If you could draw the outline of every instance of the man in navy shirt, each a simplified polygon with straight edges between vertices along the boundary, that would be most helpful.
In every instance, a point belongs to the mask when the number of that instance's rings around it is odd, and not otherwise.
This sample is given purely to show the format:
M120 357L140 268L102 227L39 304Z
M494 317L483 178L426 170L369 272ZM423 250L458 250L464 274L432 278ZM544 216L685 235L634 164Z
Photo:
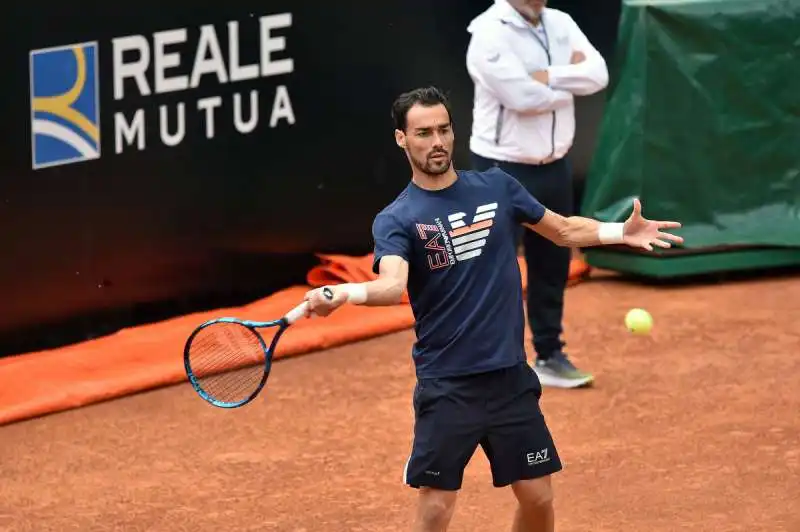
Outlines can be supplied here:
M437 88L422 88L400 95L392 107L396 142L406 153L412 169L412 179L398 197L378 214L373 223L375 281L327 287L335 293L330 301L318 289L308 292L309 313L324 316L346 302L376 306L397 304L407 288L415 320L416 341L412 350L418 381L414 392L415 426L413 448L405 469L405 483L421 489L415 531L445 531L452 517L465 468L479 444L489 458L494 486L511 486L519 502L512 531L553 531L554 521L550 475L563 467L539 406L542 390L539 380L527 361L524 345L524 319L521 280L516 251L515 230L520 224L562 246L582 247L617 242L640 248L667 247L681 239L660 230L681 225L674 222L656 222L643 219L638 200L629 219L623 224L604 224L588 218L560 216L541 205L520 183L497 167L483 172L455 170L452 165L454 139L448 101Z

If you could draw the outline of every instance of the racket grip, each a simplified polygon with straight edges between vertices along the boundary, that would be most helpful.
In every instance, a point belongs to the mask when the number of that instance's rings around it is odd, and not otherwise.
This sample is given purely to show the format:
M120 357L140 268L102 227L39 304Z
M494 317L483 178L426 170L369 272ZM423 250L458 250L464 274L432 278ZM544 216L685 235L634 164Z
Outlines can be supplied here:
M285 316L286 320L290 325L306 315L308 304L307 300L303 302L288 312ZM323 295L329 300L333 299L333 293L331 289L325 286L322 290Z
M306 315L308 303L304 301L304 302L294 308L287 313L285 317L286 320L290 325Z

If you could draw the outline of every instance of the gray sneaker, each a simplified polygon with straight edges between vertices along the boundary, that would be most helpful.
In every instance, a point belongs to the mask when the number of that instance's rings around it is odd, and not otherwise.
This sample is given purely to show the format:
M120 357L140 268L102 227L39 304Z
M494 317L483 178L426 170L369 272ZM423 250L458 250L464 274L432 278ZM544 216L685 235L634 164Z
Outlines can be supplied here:
M590 385L594 381L594 376L578 369L574 366L565 354L560 352L552 355L546 360L537 359L533 367L543 387L545 386L561 388L576 388Z

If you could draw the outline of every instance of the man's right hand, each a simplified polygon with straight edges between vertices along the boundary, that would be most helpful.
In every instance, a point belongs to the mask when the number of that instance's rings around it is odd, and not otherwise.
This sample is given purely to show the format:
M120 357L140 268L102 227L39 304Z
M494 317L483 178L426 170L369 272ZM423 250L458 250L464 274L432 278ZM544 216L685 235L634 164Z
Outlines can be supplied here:
M577 64L586 60L586 56L580 51L574 51L571 56L571 61L570 59L571 64Z
M304 300L308 302L307 313L307 317L318 316L328 316L337 308L346 302L348 298L346 291L332 289L334 295L332 299L328 299L323 293L324 287L308 291L305 295Z

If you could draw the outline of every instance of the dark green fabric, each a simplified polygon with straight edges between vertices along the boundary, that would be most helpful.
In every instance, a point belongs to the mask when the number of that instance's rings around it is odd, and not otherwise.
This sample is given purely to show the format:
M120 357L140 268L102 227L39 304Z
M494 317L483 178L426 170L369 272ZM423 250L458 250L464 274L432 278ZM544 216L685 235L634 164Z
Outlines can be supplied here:
M694 1L627 1L623 4L616 54L607 104L585 189L582 213L605 221L621 221L630 213L631 197L640 196L646 218L681 220L687 249L726 245L800 246L800 29L800 2L787 0L700 0Z

